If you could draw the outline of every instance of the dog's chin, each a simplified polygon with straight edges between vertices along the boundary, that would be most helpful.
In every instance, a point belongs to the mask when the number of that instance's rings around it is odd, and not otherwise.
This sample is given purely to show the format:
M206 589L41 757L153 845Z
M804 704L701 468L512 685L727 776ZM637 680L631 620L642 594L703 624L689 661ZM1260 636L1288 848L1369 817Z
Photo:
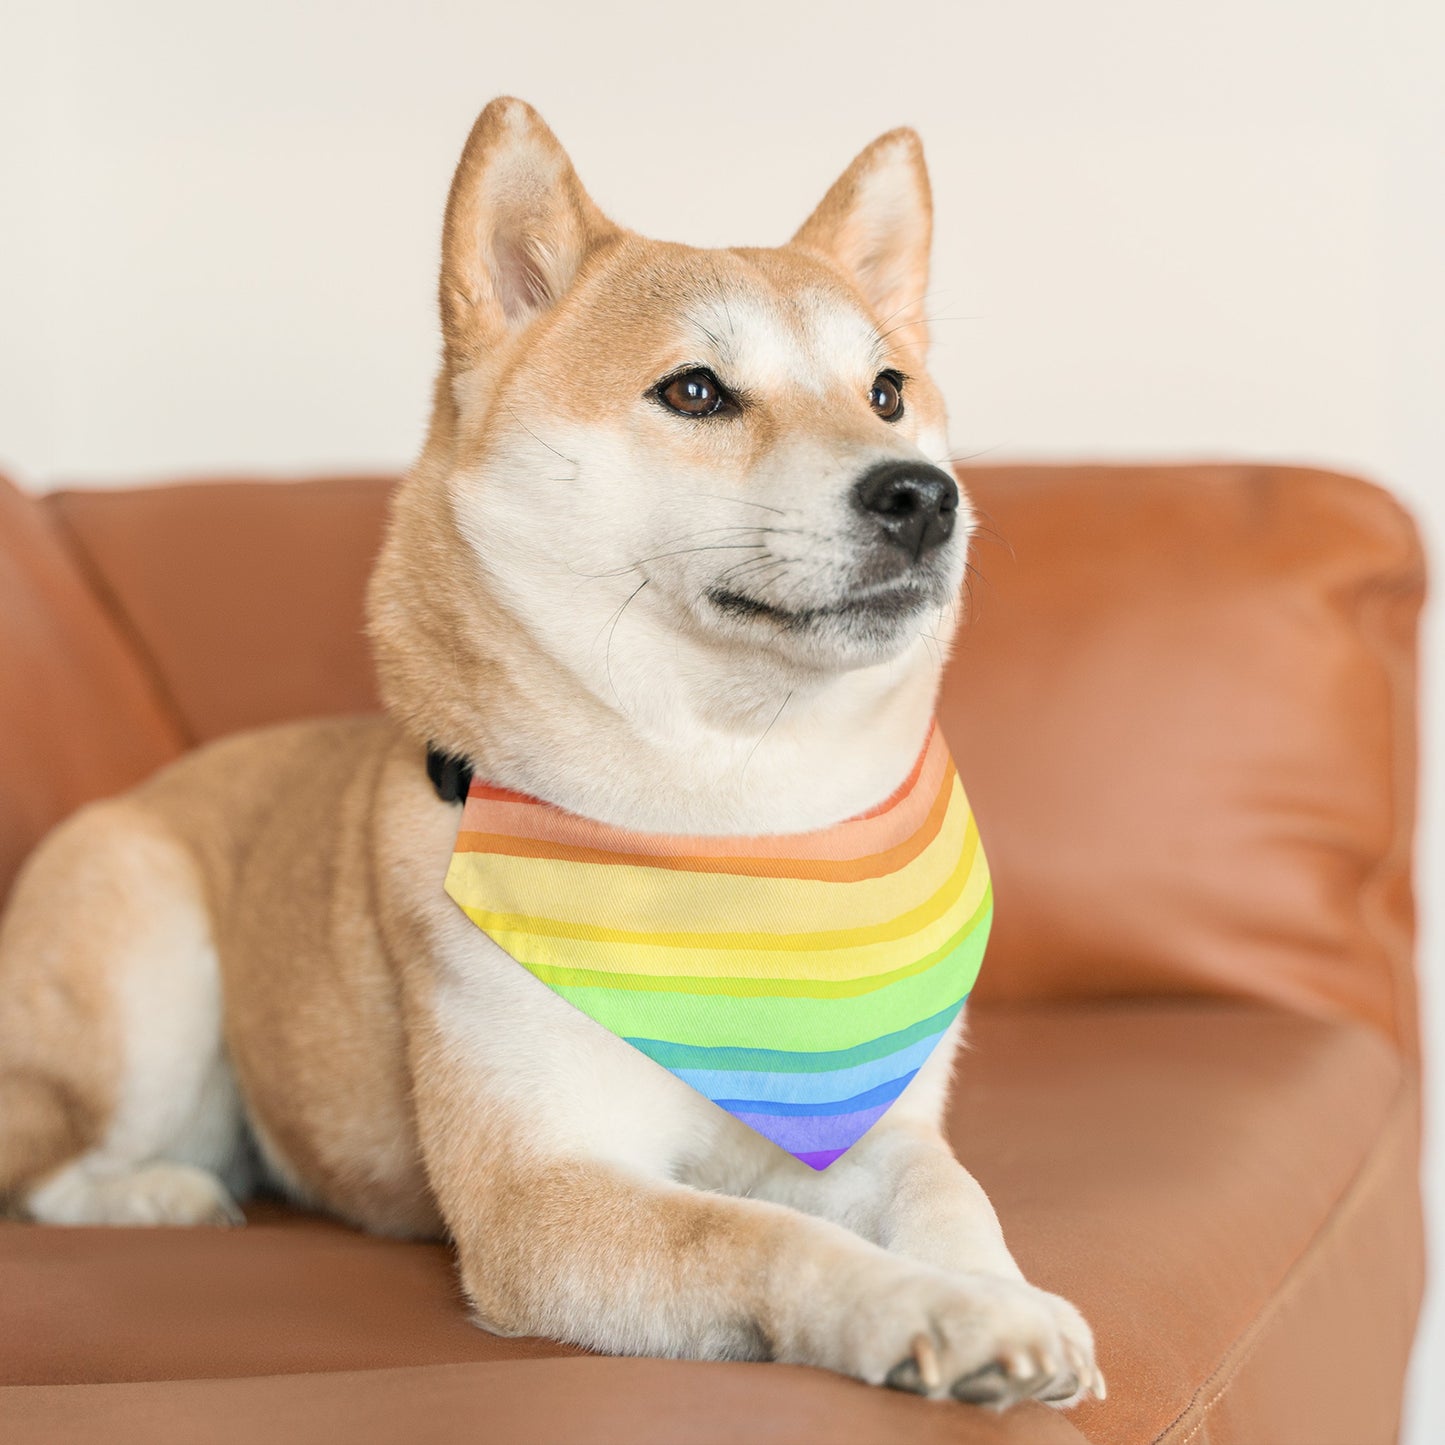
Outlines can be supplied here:
M917 638L946 599L944 588L935 580L908 579L881 585L866 586L836 597L786 605L721 586L708 590L705 601L718 623L732 638L749 640L811 666L846 669L890 660Z

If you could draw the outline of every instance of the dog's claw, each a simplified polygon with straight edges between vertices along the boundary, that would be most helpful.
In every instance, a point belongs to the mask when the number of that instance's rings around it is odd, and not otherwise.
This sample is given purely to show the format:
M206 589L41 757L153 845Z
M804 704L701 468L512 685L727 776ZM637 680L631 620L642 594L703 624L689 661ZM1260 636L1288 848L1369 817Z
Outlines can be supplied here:
M1040 1373L1036 1359L1027 1351L1020 1349L1010 1349L1003 1354L1001 1363L1009 1375L1018 1380L1025 1380Z
M1075 1390L1082 1389L1085 1394L1091 1394L1102 1402L1106 1397L1106 1389L1103 1375L1097 1365L1091 1361L1083 1350L1072 1341L1065 1340L1065 1351L1071 1370L1076 1379ZM1051 1400L1064 1397L1052 1395L1044 1398Z
M928 1334L921 1332L913 1337L910 1347L912 1358L916 1361L921 1380L928 1391L934 1391L940 1388L942 1383L942 1375L936 1347L933 1340Z

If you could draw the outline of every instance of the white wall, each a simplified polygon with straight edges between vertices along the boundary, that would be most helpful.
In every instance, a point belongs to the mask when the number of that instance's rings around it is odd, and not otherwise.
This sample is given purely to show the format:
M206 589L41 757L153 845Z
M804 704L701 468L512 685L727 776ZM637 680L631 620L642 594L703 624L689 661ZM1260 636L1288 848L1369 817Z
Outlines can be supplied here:
M785 237L855 149L880 130L907 120L924 133L938 194L937 369L953 402L956 450L1008 456L1234 455L1318 460L1387 479L1415 507L1437 548L1445 532L1445 91L1445 10L1434 0L1135 0L914 3L489 3L256 0L230 7L146 0L11 4L0 15L0 462L36 486L204 471L401 465L418 441L435 347L432 296L439 212L454 156L480 102L504 90L532 99L555 126L601 204L638 229L701 243L765 242ZM1434 826L1421 879L1429 929L1430 1033L1436 1055L1445 1050L1437 902L1444 797L1437 768L1428 781ZM1445 1438L1445 1320L1437 1310L1420 1350L1413 1441ZM1433 732L1440 731L1441 635L1435 628ZM1439 1128L1431 1175L1437 1211L1445 1201Z

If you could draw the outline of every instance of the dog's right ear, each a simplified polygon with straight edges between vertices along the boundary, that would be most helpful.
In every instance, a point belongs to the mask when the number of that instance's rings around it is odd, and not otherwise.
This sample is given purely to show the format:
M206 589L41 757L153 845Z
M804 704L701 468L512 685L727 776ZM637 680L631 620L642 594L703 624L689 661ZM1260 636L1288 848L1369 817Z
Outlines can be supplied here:
M441 320L448 363L454 371L469 369L510 335L556 303L574 281L588 252L618 232L587 196L563 148L537 113L523 101L507 97L492 100L474 124L452 181L445 218L440 289Z

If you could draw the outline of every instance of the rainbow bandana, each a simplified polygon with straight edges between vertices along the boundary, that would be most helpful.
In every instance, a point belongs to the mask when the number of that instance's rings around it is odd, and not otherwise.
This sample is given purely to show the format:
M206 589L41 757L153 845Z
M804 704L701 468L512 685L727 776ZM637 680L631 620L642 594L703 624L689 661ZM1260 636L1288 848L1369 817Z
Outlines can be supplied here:
M935 724L912 773L885 804L836 826L805 833L751 837L690 837L631 832L582 818L528 797L472 781L445 887L474 923L540 981L734 1116L816 1170L825 1168L856 1142L896 1099L958 1015L978 973L991 921L992 889L976 826L941 732Z

